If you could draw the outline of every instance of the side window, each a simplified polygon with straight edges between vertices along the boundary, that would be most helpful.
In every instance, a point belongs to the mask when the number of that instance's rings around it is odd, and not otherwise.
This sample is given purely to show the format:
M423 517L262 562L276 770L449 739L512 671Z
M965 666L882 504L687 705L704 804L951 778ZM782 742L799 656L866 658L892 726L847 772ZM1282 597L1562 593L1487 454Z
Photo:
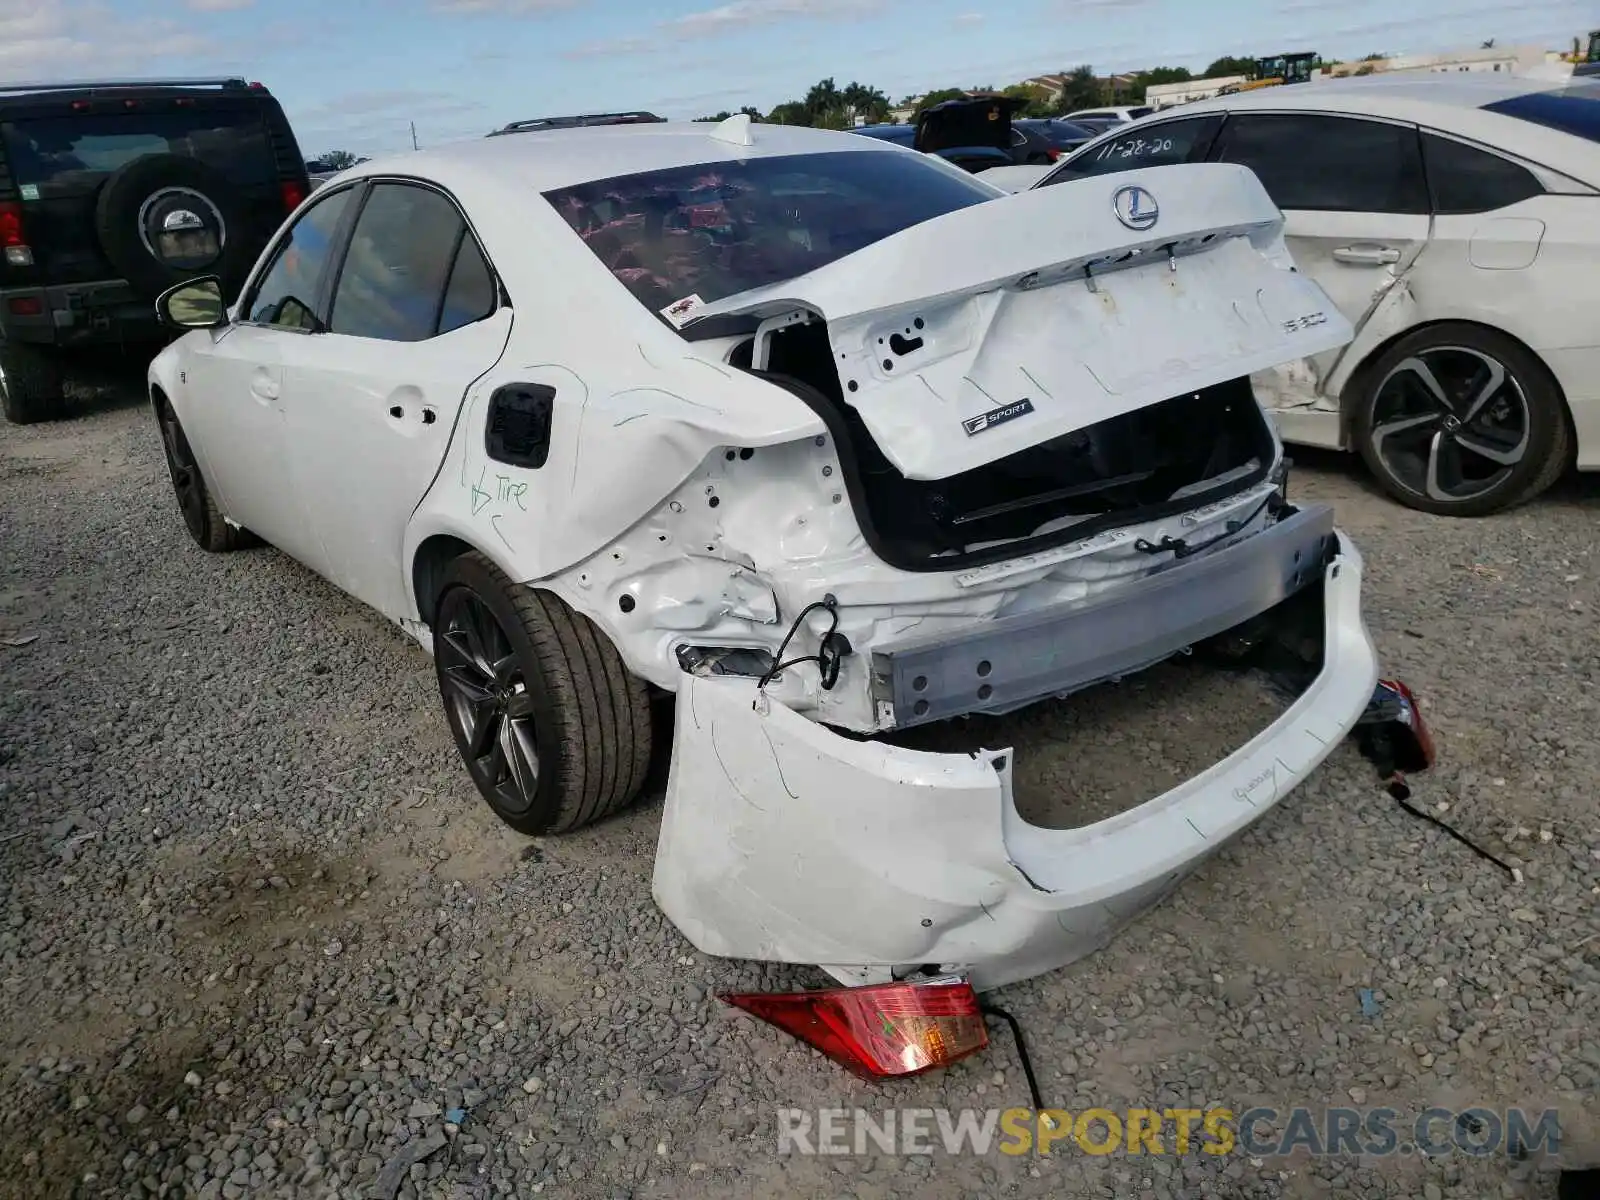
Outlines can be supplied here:
M359 337L406 342L426 340L440 331L440 318L457 253L465 238L466 227L454 204L442 194L425 187L399 183L381 183L373 187L358 217L334 296L329 325L331 332ZM470 267L464 269L464 288L470 276Z
M1220 114L1144 124L1080 152L1067 159L1041 186L1090 176L1107 174L1136 168L1183 163L1202 160L1223 120Z
M443 334L485 318L494 312L497 300L497 288L490 268L475 239L465 231L446 290L438 324L438 333Z
M1233 115L1223 132L1215 159L1251 167L1279 209L1424 214L1429 210L1415 127L1339 116L1288 114Z
M297 220L280 246L243 309L246 321L310 331L322 328L325 323L317 305L325 272L329 265L338 228L356 188L344 188L315 203Z
M1544 188L1530 171L1497 155L1451 139L1424 132L1423 151L1434 211L1439 215L1480 213L1509 206L1544 192Z

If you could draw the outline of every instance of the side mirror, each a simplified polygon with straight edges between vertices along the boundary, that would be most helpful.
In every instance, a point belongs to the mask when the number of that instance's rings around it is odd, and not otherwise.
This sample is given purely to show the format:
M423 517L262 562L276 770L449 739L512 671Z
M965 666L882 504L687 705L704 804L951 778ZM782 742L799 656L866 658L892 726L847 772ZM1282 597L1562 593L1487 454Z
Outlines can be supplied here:
M228 323L227 308L223 298L220 279L215 276L204 276L183 282L168 289L159 296L156 303L158 317L164 323L178 329L216 328Z

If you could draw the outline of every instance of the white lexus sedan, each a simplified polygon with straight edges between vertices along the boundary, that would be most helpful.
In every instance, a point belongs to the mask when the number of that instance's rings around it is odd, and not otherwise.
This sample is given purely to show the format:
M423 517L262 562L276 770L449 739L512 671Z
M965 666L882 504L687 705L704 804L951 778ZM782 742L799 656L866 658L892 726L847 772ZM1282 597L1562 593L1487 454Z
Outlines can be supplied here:
M1271 88L1184 105L1093 141L1053 168L1011 168L1010 192L1171 164L1235 163L1252 169L1285 215L1287 243L1297 266L1321 286L1357 329L1349 344L1257 375L1256 387L1286 442L1359 452L1383 489L1407 506L1440 515L1481 516L1534 497L1570 467L1600 471L1600 80L1546 81L1476 74L1386 76Z
M556 130L483 139L353 167L306 199L268 249L230 311L211 280L176 287L159 302L165 320L190 330L154 360L148 381L183 519L198 544L220 552L260 537L398 623L434 654L444 714L475 785L502 820L527 834L570 831L617 810L639 793L653 752L652 699L677 697L672 759L655 872L655 899L697 947L714 954L822 965L843 983L915 988L932 967L985 988L1039 973L1088 953L1281 799L1356 725L1374 694L1378 667L1360 612L1361 560L1326 509L1286 499L1281 448L1250 390L1249 373L1338 347L1352 331L1316 284L1291 269L1277 209L1248 170L1220 164L1091 180L1010 198L937 158L847 134L736 119ZM1010 749L942 754L904 748L884 736L964 714L1005 712L1209 647L1221 657L1271 643L1304 651L1302 689L1240 749L1168 793L1078 829L1030 825L1013 804Z

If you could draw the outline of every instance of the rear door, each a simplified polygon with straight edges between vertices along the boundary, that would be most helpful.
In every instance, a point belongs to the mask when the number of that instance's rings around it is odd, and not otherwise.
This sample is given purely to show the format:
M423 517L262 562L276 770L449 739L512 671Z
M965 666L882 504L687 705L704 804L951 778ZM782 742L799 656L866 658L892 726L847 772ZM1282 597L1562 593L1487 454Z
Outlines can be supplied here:
M328 331L299 341L286 360L284 382L292 487L308 511L317 536L316 569L355 597L396 619L412 614L409 574L401 559L408 520L438 473L468 387L498 360L509 336L512 316L483 250L453 199L441 191L415 181L380 180L366 194L333 288ZM498 487L489 478L473 494Z
M1337 397L1323 396L1323 385L1346 356L1359 363L1372 348L1411 322L1405 288L1396 288L1428 245L1431 215L1416 126L1406 123L1325 113L1252 113L1231 115L1214 144L1209 158L1250 167L1285 216L1285 239L1298 268L1319 284L1357 331L1350 345L1314 356L1300 365L1276 369L1257 383L1264 404L1274 410L1312 409L1332 418L1316 420L1305 432L1284 427L1285 438L1338 445Z
M97 195L112 172L148 154L170 154L197 159L219 170L246 197L253 221L248 231L228 231L264 245L286 212L263 105L250 95L159 95L137 99L97 98L74 102L87 107L75 110L66 100L54 99L12 111L0 125L0 139L37 264L27 275L5 280L16 285L83 283L118 278L121 274L108 259L95 228Z

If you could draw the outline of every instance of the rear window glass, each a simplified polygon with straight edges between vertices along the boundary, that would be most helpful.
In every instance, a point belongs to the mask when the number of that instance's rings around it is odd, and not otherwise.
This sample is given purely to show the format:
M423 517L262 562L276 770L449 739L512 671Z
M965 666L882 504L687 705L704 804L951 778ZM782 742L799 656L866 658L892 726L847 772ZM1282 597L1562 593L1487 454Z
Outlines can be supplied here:
M799 276L916 224L993 198L993 190L922 155L872 149L718 162L622 176L548 192L544 194L586 244L641 303L658 313L694 296L706 304L746 291Z
M243 187L272 181L276 173L262 117L255 110L196 109L188 112L108 114L16 120L0 126L0 132L16 185L61 190L97 185L105 176L137 158L154 153L174 154L203 160Z
M1484 105L1485 110L1516 118L1592 141L1600 142L1600 82L1589 82L1555 90L1534 92Z

